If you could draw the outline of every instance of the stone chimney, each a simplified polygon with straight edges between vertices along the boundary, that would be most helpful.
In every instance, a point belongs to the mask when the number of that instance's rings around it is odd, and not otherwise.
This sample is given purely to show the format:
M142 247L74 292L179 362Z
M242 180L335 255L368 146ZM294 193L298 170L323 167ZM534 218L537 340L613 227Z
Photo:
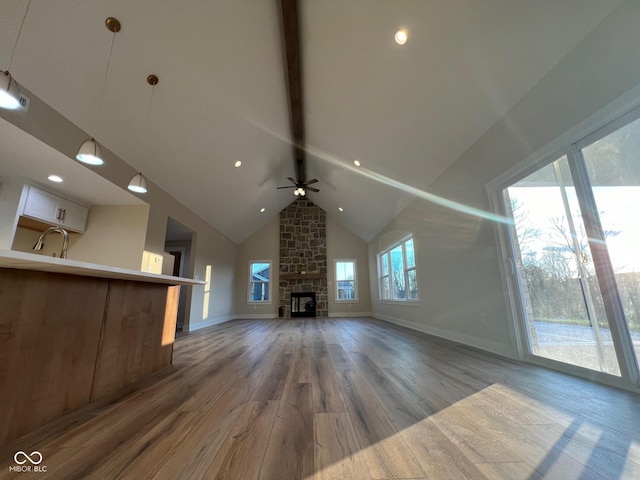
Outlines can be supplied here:
M279 296L279 307L283 308L285 318L291 317L291 292L316 292L316 317L328 317L327 263L326 244L326 212L307 199L299 198L293 202L286 208L280 212L280 254L279 269L280 273Z

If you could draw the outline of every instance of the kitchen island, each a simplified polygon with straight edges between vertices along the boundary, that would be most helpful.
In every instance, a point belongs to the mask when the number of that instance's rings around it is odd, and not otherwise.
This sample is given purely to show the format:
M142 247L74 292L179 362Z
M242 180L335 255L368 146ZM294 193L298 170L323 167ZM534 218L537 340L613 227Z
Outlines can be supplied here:
M171 363L180 285L203 285L202 281L149 273L12 251L0 250L0 406L0 446L82 406L104 397L126 393L147 376Z

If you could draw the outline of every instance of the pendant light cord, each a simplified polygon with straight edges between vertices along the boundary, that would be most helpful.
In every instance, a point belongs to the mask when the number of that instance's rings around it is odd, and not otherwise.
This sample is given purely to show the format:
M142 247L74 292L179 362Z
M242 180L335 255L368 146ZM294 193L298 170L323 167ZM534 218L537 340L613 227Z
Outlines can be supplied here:
M101 94L97 113L97 117L95 123L96 128L95 129L96 135L100 126L100 120L103 102L105 93L106 83L108 76L112 54L113 49L115 41L116 33L118 32L113 32L112 36L112 40L109 53L108 60L106 65Z
M27 4L27 7L20 26L16 40L12 52L8 66L6 72L10 71L14 58L19 40L29 11L31 3L31 0L29 0Z
M150 133L150 126L152 110L154 94L155 89L155 85L152 85L151 95L147 121L147 130L146 132L147 142L149 141Z

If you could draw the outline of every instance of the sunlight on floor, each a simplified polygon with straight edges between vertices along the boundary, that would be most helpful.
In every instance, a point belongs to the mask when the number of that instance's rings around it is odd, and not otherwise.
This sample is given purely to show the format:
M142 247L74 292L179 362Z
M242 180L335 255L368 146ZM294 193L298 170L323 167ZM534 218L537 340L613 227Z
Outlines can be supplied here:
M638 465L628 459L640 457L640 441L626 442L615 437L598 426L598 421L607 422L604 418L589 421L589 411L583 416L575 416L515 390L504 384L493 384L429 415L424 400L417 398L404 411L394 410L390 419L399 432L361 449L351 425L346 421L348 414L319 414L324 415L344 415L335 431L344 432L323 443L316 439L315 455L317 468L326 465L307 479L413 478L412 465L403 462L402 450L411 452L428 478L477 478L482 475L489 478L530 479L544 478L581 479L592 475L594 470L605 478L638 478ZM418 421L414 414L420 410L425 417Z

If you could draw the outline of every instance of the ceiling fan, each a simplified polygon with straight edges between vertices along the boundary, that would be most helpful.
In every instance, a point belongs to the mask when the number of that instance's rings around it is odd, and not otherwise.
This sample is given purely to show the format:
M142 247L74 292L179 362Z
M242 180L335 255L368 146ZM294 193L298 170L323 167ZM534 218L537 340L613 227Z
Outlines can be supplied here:
M296 180L292 177L286 177L293 185L287 186L277 187L277 189L284 189L295 188L294 195L297 196L305 196L307 190L313 192L319 192L320 190L316 188L308 186L318 182L318 179L312 179L308 181L304 181Z

